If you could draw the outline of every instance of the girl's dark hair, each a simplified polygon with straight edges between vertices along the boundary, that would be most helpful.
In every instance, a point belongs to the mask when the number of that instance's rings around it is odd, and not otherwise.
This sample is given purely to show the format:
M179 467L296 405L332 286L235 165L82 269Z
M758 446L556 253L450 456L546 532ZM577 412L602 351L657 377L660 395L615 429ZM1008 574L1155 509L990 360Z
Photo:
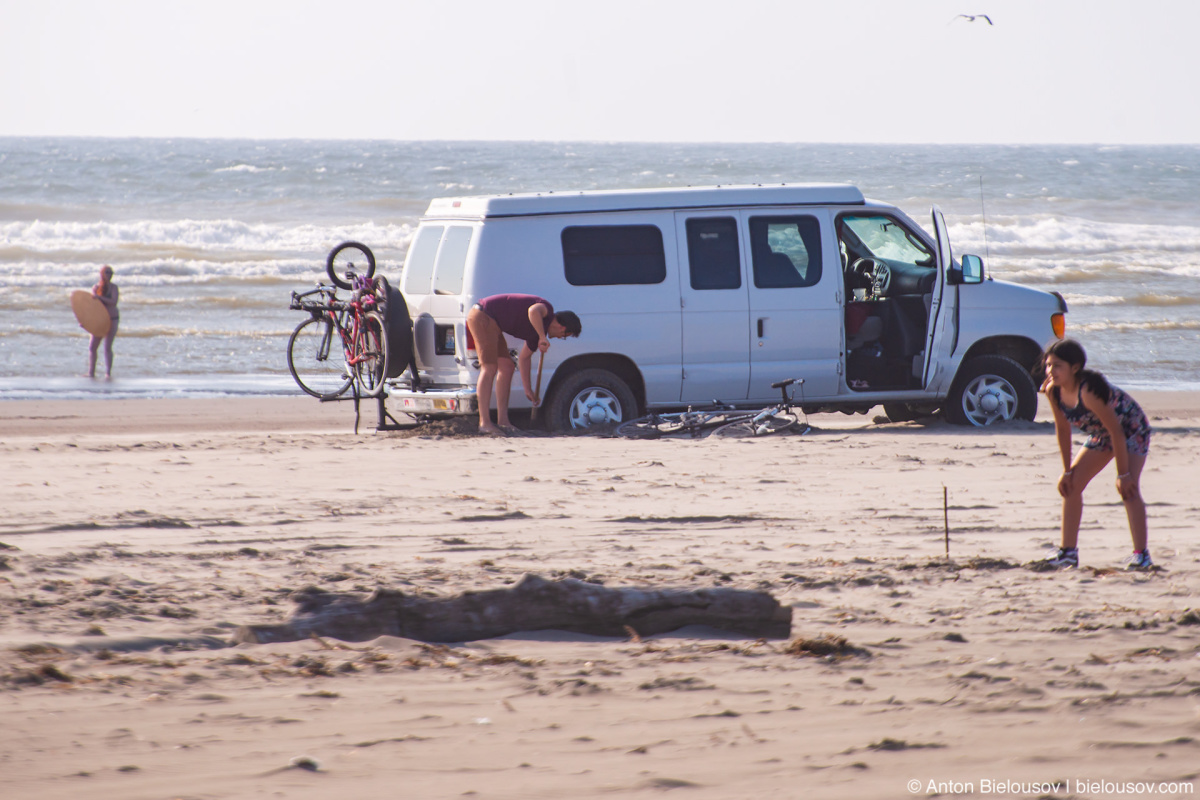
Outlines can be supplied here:
M1083 347L1076 341L1072 339L1062 339L1056 341L1047 347L1043 355L1043 363L1051 355L1071 365L1079 367L1078 378L1079 382L1103 402L1109 402L1111 395L1111 388L1105 377L1099 372L1085 369L1087 357Z

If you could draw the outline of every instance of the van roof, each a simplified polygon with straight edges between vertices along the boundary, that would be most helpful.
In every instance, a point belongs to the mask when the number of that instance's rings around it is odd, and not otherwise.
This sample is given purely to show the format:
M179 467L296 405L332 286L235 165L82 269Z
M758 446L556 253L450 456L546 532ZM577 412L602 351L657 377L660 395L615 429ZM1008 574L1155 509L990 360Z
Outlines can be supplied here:
M865 204L865 198L857 187L841 184L758 184L703 187L518 193L504 195L438 198L431 201L425 217L503 217L636 210L837 204Z

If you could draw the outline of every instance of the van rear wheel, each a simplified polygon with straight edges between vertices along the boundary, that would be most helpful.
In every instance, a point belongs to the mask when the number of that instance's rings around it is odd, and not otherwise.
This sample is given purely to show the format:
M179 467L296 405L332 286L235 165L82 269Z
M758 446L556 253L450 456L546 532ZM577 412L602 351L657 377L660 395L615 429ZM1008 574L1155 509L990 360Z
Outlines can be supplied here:
M567 376L555 389L546 404L548 427L554 432L582 432L608 428L636 416L637 403L632 392L624 381L612 372L602 369L585 369Z

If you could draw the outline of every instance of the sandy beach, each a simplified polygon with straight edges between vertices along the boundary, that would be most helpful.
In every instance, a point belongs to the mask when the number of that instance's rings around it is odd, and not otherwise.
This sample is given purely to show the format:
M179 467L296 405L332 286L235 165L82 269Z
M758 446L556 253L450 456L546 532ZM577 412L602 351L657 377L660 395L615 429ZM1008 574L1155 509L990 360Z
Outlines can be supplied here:
M1045 406L1035 422L969 430L935 422L892 424L872 416L818 415L809 434L747 440L635 441L596 437L480 438L433 430L375 433L370 405L355 436L353 408L301 398L205 400L15 401L0 403L0 477L5 515L0 527L0 757L8 798L604 798L888 798L965 794L1019 797L1195 796L1200 777L1200 503L1200 394L1134 392L1157 428L1143 479L1155 571L1125 572L1130 537L1109 466L1087 493L1079 570L1045 573L1029 567L1058 544L1060 462ZM290 595L306 587L365 596L381 587L430 598L515 585L526 574L622 587L764 590L793 611L790 637L763 641L699 625L657 636L602 637L536 630L479 641L433 644L388 636L358 642L325 637L275 644L233 643L240 626L282 623L294 611ZM813 653L813 642L840 643L834 653Z

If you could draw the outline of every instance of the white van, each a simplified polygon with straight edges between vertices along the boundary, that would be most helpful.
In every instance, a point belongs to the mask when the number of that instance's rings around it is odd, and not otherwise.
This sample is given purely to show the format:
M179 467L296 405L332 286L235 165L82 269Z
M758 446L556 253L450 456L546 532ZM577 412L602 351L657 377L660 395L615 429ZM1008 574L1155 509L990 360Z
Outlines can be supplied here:
M1060 296L985 277L981 258L968 255L953 261L942 214L934 207L932 236L894 206L865 199L859 189L846 185L787 184L619 191L555 192L435 199L420 222L399 282L413 322L418 387L402 376L387 391L402 412L436 416L474 413L478 362L468 344L464 315L476 301L493 294L522 293L543 296L558 310L573 310L582 320L582 336L552 343L544 364L543 418L551 430L568 431L610 425L647 412L720 402L739 407L766 406L779 398L772 382L803 377L796 399L809 411L866 411L880 403L895 421L940 408L955 422L978 425L1035 415L1038 394L1031 375L1045 343L1064 335L1066 304ZM510 402L513 408L529 407L518 381Z

